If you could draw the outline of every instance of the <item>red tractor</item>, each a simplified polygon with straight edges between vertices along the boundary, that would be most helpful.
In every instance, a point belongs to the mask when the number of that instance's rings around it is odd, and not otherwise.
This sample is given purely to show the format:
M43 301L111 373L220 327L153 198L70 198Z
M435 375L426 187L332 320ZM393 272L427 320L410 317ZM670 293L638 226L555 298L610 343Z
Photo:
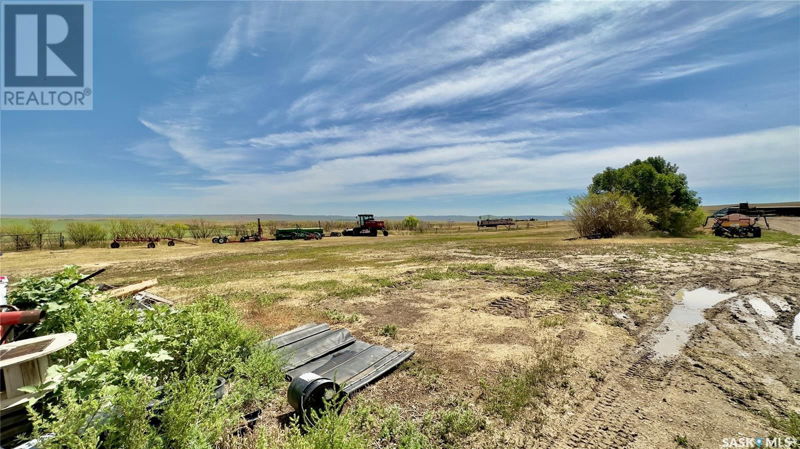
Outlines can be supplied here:
M375 220L373 214L359 214L357 218L358 223L356 227L344 230L343 235L348 236L377 236L379 232L382 232L384 236L388 236L389 233L383 220Z

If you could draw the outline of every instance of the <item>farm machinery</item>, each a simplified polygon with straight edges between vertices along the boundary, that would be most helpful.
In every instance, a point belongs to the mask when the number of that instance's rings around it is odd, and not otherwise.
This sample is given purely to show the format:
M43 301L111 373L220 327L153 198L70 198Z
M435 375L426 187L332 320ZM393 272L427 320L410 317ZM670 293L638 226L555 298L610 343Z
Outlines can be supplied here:
M748 203L740 203L739 208L728 208L722 209L707 217L703 227L705 227L710 219L715 219L711 227L714 236L732 238L738 237L743 238L760 238L762 233L762 228L757 224L762 217L768 230L769 228L766 211L755 208L751 208Z
M276 240L318 240L323 237L324 231L321 227L315 228L302 228L297 226L294 228L288 228L276 229L275 234Z
M167 246L175 246L176 242L197 246L195 243L190 242L180 239L168 237L156 237L134 238L123 238L118 236L113 239L110 245L111 248L120 248L122 242L128 242L147 243L146 247L151 249L156 247L157 243L163 240L167 241Z
M385 236L390 235L383 220L375 220L373 214L359 214L357 217L357 225L353 228L344 230L342 235L349 236L377 236L380 231Z
M496 228L499 226L504 226L508 228L516 225L516 221L512 218L496 218L489 216L480 216L476 223L479 228L484 227L491 227Z
M240 236L238 240L229 238L229 236L225 235L220 235L212 238L212 243L224 244L227 243L234 243L257 242L263 240L263 230L259 217L257 220L257 231L253 234Z

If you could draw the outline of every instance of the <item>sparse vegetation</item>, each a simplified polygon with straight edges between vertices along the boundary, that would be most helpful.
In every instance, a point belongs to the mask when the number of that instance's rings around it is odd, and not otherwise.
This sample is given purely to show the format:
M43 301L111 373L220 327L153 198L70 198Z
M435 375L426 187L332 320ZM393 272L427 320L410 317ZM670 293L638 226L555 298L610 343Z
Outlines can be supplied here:
M353 323L358 322L361 318L359 314L355 313L350 314L346 314L337 310L327 310L324 315L331 321L335 323Z
M508 423L518 418L522 409L529 408L533 409L526 416L534 416L534 421L541 421L545 418L542 414L543 407L548 401L548 391L551 386L559 384L566 373L569 358L562 347L553 343L544 343L539 348L535 358L524 364L510 362L506 363L501 372L491 381L483 381L483 397L488 411L499 416Z
M395 338L397 334L397 326L393 324L387 324L381 328L380 333L381 335L392 338Z
M551 227L511 232L394 235L386 239L326 239L321 242L270 242L222 247L205 242L196 247L150 251L135 248L107 251L110 269L95 281L121 285L155 277L160 281L155 291L181 304L180 313L164 316L150 312L132 312L117 301L92 301L87 290L66 293L62 289L78 274L62 273L53 282L40 279L19 283L20 273L45 272L66 262L93 263L100 249L17 254L7 259L15 303L34 291L33 302L50 313L38 332L75 331L80 335L78 343L54 355L65 377L54 395L35 404L37 431L81 436L52 443L56 447L94 447L102 437L113 447L187 447L231 449L276 448L442 448L479 447L495 444L497 436L537 438L549 425L548 415L572 408L577 417L608 389L618 387L619 370L605 362L630 348L638 331L664 311L666 295L661 277L669 264L690 264L709 278L705 266L735 249L746 256L748 243L697 236L690 239L670 239L663 235L595 242L566 242L568 223L550 223ZM349 328L358 337L396 349L415 349L417 354L374 387L359 392L340 414L320 416L321 431L298 422L279 424L269 411L251 433L241 436L228 434L242 414L263 406L268 411L285 408L284 385L270 352L251 350L252 342L311 321ZM491 313L488 302L501 295L516 298L528 308L526 317ZM239 318L259 332L236 344L206 339L205 334L239 335ZM776 412L775 418L764 418L779 436L791 432L794 417ZM691 430L666 426L659 438L668 447L677 433L686 437L690 448L698 437ZM230 391L222 401L208 400L219 376L227 378ZM110 406L116 411L109 421L86 428L86 418ZM796 247L797 238L780 232L764 233L769 242ZM744 393L757 399L781 393L755 384ZM760 261L758 270L771 272L776 266ZM640 404L625 391L619 391L630 403ZM784 246L774 245L772 251L785 251Z

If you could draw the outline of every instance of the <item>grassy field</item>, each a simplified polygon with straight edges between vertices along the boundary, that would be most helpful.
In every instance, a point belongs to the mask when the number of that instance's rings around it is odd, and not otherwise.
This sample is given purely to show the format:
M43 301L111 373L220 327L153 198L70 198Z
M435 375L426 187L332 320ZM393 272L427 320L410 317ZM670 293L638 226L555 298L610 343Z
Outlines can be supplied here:
M2 255L3 273L12 279L53 273L69 263L79 265L83 273L108 268L96 281L119 286L155 277L160 283L151 291L186 305L210 295L223 297L252 329L267 337L312 321L347 327L359 338L398 349L414 349L415 357L395 372L355 396L341 416L349 432L363 439L366 447L595 447L606 443L641 447L675 447L678 436L702 447L716 447L723 438L746 430L756 435L773 434L800 409L799 383L789 363L762 363L792 351L777 343L774 350L759 346L750 333L727 323L728 313L710 318L716 327L697 337L684 358L664 364L646 356L659 323L670 310L678 289L703 287L783 298L787 308L780 316L782 329L800 308L794 287L799 284L800 237L768 230L761 239L735 241L703 235L692 238L625 238L565 241L573 233L565 221L513 231L458 231L369 238L325 238L320 241L271 241L241 244L158 247L89 248L9 253ZM265 409L256 433L229 447L252 447L289 438L282 426L290 409L279 393ZM696 413L707 410L702 425L696 425Z

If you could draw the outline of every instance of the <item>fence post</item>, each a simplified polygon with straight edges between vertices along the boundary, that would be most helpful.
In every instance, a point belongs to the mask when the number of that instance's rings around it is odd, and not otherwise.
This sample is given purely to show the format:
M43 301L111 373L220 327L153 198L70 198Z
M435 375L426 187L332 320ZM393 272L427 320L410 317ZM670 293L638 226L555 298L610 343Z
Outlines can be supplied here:
M65 244L65 239L64 241L63 233L60 232L59 235L59 244L60 248L64 248Z
M20 250L19 235L15 235L15 247L16 251L18 251Z

